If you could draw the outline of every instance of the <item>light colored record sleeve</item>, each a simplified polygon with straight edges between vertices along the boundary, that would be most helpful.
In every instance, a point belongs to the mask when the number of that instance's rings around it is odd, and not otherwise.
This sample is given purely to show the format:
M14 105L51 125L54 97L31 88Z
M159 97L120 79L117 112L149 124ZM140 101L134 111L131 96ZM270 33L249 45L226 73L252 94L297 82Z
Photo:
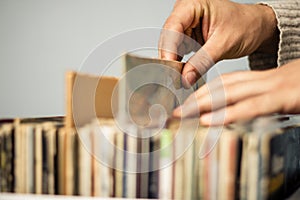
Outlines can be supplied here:
M15 184L14 191L17 193L23 192L21 190L22 181L21 180L21 170L22 158L21 160L22 152L21 133L21 129L20 125L19 120L14 121L15 131L14 137L15 135L14 156L14 166Z
M116 164L115 175L115 186L116 190L115 193L115 197L122 197L123 193L123 163L124 155L123 157L124 151L124 135L122 132L118 131L116 135L116 151L115 160Z
M42 172L43 174L42 165L42 129L41 125L37 125L35 129L35 136L34 134L35 142L34 140L35 146L35 151L34 156L35 154L35 193L38 194L42 194Z
M48 147L47 151L48 157L47 155L48 163L48 194L55 194L55 163L54 161L56 153L56 129L54 125L52 124L47 124L45 125L47 142L48 143L47 147Z
M174 177L174 193L173 195L174 199L183 199L184 191L184 178L185 180L184 173L184 149L184 143L181 141L184 141L184 135L180 134L176 135L176 131L179 129L174 129L176 130L171 130L172 132L175 136L175 144L174 144L176 148L174 148L174 155L178 155L181 154L181 155L174 163L174 173L173 171ZM174 159L176 159L175 156Z
M21 126L21 145L22 149L20 155L21 153L21 165L19 166L23 166L21 168L21 192L26 193L27 191L27 157L27 140L26 127L23 123Z
M159 179L159 198L162 199L171 199L172 197L172 191L173 177L172 179L173 173L173 166L171 165L172 159L172 151L173 151L171 146L172 140L172 134L169 130L165 129L161 132L160 146L161 146L160 164Z
M237 133L233 131L225 130L224 130L220 138L219 144L220 152L219 176L219 190L218 194L222 199L226 200L235 199L236 186L237 176L236 178L238 162L239 161L237 157L239 149L238 148L239 137Z
M58 170L58 194L62 195L66 194L65 184L66 163L66 130L65 128L61 128L58 132L58 163L59 161Z
M92 184L93 196L103 196L102 187L102 183L103 179L101 174L103 170L102 169L102 164L100 161L98 156L96 156L100 153L101 149L101 140L100 140L96 129L92 125L92 132L91 134L93 158L92 159L92 169L93 167L92 176Z
M86 125L78 130L79 141L78 145L79 147L79 156L78 160L79 168L79 195L86 196L91 196L92 188L92 177L91 172L92 168L91 163L92 165L92 157L89 151L91 151L91 140L90 135L91 131L89 127L89 126Z
M97 164L102 170L99 170L101 179L96 181L100 181L101 192L101 196L104 197L112 197L113 193L113 168L112 170L113 165L114 147L113 143L114 139L115 131L114 127L110 125L106 125L100 124L100 126L98 125L94 125L93 130L93 140L95 152L94 156L99 162L98 164L95 163L97 168Z
M184 180L184 195L183 199L192 199L193 195L193 189L194 167L194 148L195 148L193 140L193 133L190 131L189 131L185 134L184 141L184 145L185 149L184 154Z
M248 142L248 149L247 147L248 155L248 162L247 179L248 177L247 186L247 199L257 199L258 195L258 187L257 187L259 175L259 153L258 155L259 150L259 146L260 140L258 136L254 133L253 133L249 135ZM248 169L251 168L251 170Z
M72 195L75 193L74 188L75 181L74 180L75 175L74 174L74 157L73 155L75 151L74 146L75 141L75 137L76 133L74 129L66 129L66 151L65 174L66 186L65 184L66 195Z
M137 153L137 139L135 136L127 135L127 170L126 174L127 188L127 198L134 198L136 197L137 177L136 171L137 169L137 158L135 154Z

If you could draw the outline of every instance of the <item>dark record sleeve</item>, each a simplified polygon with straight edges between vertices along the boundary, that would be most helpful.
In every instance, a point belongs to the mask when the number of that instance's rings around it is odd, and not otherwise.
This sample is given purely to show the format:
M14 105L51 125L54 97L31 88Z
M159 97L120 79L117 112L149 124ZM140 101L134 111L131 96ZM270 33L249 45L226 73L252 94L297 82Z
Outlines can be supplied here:
M48 154L47 150L48 148L48 144L47 139L46 132L44 129L42 132L42 193L44 194L48 194L48 157L47 159Z
M13 140L14 128L10 129L6 136L6 140L7 144L6 143L7 161L6 165L7 173L7 192L13 192L14 186L13 171L14 173L14 161L13 154L14 156Z
M292 194L300 185L300 162L299 164L300 156L300 127L295 128L289 128L284 130L284 133L277 135L271 139L270 144L270 150L269 171L270 175L269 190L269 199L280 199L285 198Z
M284 150L285 148L284 157L284 172L285 176L284 181L284 187L285 197L286 197L293 193L300 185L300 127L296 127L298 128L293 128L286 130L286 134L288 134L288 136L285 140L287 145L285 145ZM275 145L274 148L276 148Z

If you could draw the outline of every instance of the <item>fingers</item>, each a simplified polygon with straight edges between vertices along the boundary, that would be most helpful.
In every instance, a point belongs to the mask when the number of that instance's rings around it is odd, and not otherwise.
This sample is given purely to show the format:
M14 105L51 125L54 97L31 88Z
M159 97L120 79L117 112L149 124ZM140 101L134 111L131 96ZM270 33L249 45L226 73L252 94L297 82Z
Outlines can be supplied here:
M177 1L173 10L171 14L166 21L164 25L160 36L159 47L159 57L163 59L168 59L173 60L177 59L177 49L182 42L184 33L188 32L188 36L191 36L192 32L192 28L195 28L199 21L203 13L201 6L196 6L194 2Z
M239 102L231 106L218 110L214 112L205 114L200 117L200 122L204 125L220 125L227 124L238 121L248 120L256 117L265 115L277 112L281 110L282 106L282 99L277 93L270 94L266 93L261 95L260 95L249 98Z
M226 45L223 45L224 42L223 38L218 37L218 34L214 33L206 42L203 47L198 50L188 61L185 65L182 74L184 78L183 86L188 87L188 85L192 85L203 75L217 62L221 60L223 56L224 49L221 49Z
M240 84L234 84L227 87L221 88L219 88L211 92L211 94L205 96L201 98L201 97L197 99L200 103L199 102L199 107L202 112L206 112L219 109L223 107L231 105L248 98L262 94L270 90L270 85L266 85L264 81L260 80L261 81L255 81L254 83L251 81L247 81ZM264 85L264 87L260 86Z
M214 65L214 61L209 54L202 50L198 51L200 48L200 44L204 44L204 40L202 36L202 26L200 20L203 15L204 11L204 6L198 2L196 3L192 1L188 2L184 1L177 1L173 11L170 16L166 21L160 36L159 45L159 57L163 59L174 60L178 60L184 56L184 54L188 53L193 50L198 52L188 61L184 68L183 75L183 86L187 88L195 83L210 67ZM213 44L211 45L218 46ZM192 37L193 39L189 38Z
M213 60L211 58L209 54L202 48L196 52L189 60L184 66L182 73L183 79L183 86L187 88L191 85L195 84L198 79L203 75L215 64Z
M193 116L197 113L204 113L218 110L226 106L230 106L244 100L266 93L273 90L274 85L274 81L269 81L268 78L274 72L271 70L264 72L238 72L222 76L203 86L186 100L182 106L174 110L173 115L177 117L188 117Z
M199 99L206 95L210 95L208 94L218 88L224 88L234 84L241 84L242 82L263 80L271 75L271 71L240 71L236 72L225 74L217 78L198 89L195 93L196 97Z
M217 110L226 106L229 106L245 99L262 94L270 90L272 84L265 83L264 80L253 81L245 81L241 83L228 85L221 87L217 85L222 85L222 83L215 84L210 86L206 86L205 90L206 94L199 96L196 94L194 94L186 100L186 102L179 108L174 111L175 117L188 117L193 116L197 113L204 113ZM193 109L186 109L186 107L189 108L193 107ZM264 87L260 86L264 85ZM183 111L179 110L183 109Z
M285 100L282 97L289 89L278 90L278 83L275 75L276 71L274 69L262 72L238 72L226 75L223 76L202 87L190 97L186 101L182 106L174 110L173 114L177 117L183 117L194 116L197 112L201 114L200 121L203 125L221 125L243 120L248 120L260 116L276 113L288 112L284 110L286 106ZM286 93L286 98L292 99Z
M177 60L178 50L178 48L181 44L183 40L184 35L180 32L164 29L161 32L159 43L159 56L161 59L172 60Z

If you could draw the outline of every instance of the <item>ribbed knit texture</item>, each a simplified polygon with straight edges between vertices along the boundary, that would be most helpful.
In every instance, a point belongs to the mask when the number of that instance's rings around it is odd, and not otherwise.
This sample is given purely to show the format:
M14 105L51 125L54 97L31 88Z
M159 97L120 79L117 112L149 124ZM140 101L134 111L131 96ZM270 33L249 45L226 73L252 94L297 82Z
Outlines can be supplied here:
M277 21L278 22L277 26L280 32L280 38L277 55L275 53L274 55L255 52L249 56L250 69L266 69L281 66L295 59L300 58L300 0L279 0L277 1L269 1L261 3L262 4L269 6L273 9L276 15Z

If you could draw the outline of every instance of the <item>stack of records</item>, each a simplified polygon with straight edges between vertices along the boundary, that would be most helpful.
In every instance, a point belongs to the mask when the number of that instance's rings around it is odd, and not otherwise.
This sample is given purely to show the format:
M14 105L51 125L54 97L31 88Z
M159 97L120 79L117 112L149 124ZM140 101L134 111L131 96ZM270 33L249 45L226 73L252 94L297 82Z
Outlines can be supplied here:
M121 130L113 119L95 119L91 122L77 129L63 127L63 117L30 119L1 120L0 128L0 167L1 192L77 195L90 196L136 198L195 199L259 199L284 198L296 190L300 185L300 168L299 164L300 156L300 129L297 125L300 117L272 117L254 120L245 124L235 124L225 127L197 127L198 119L174 120L169 120L163 129L141 129L128 125L131 135Z
M184 90L181 84L181 74L183 63L125 55L125 70L128 74L120 80L114 77L99 77L73 72L67 73L66 86L66 117L58 117L0 120L0 192L70 195L133 198L192 199L282 199L294 192L300 185L300 116L270 116L247 122L216 127L206 127L199 125L199 118L173 119L171 115L174 108L183 103L186 98L203 84L202 79L189 89ZM161 115L161 107L166 111ZM159 107L150 107L159 103Z

